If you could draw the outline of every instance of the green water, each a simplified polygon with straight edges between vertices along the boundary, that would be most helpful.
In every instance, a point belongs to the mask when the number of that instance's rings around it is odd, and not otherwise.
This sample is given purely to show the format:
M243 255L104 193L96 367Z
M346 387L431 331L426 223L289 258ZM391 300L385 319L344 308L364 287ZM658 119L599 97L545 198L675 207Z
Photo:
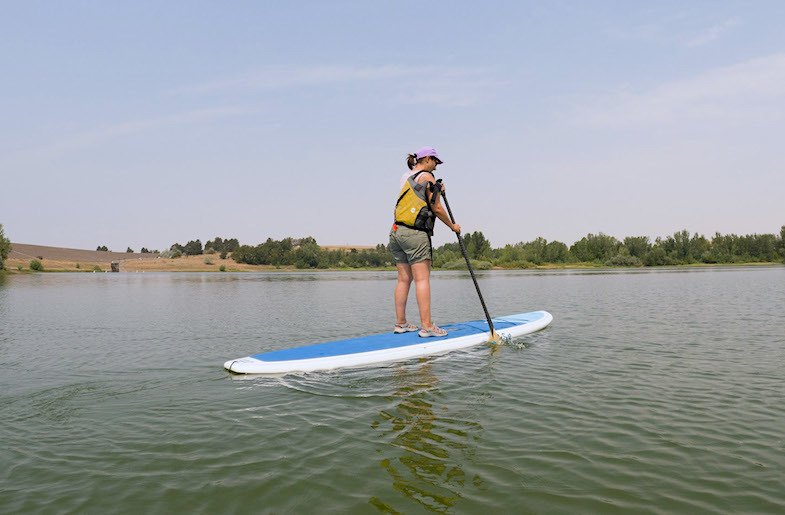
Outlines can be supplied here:
M783 513L785 499L785 267L591 272L483 272L478 275L491 312L498 315L544 309L555 315L551 327L493 351L483 346L433 358L380 367L271 378L233 378L220 369L224 360L297 344L362 335L391 328L394 274L381 272L276 274L53 274L7 276L0 286L0 513L325 513L515 512L520 513ZM481 310L467 274L438 272L433 279L434 317L437 324L482 317Z

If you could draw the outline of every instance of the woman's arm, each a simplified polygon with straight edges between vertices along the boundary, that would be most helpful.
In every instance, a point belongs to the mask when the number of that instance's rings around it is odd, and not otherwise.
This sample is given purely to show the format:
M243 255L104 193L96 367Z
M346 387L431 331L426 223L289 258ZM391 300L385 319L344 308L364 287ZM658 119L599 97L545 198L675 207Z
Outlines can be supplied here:
M426 188L426 198L431 205L431 209L436 216L448 227L453 231L457 233L461 233L461 229L460 225L451 221L449 215L441 203L441 195L436 196L433 203L431 203L431 197L432 193L430 188ZM426 182L433 184L435 180L434 176L426 171L419 177L417 182L421 183ZM441 189L444 189L443 184Z

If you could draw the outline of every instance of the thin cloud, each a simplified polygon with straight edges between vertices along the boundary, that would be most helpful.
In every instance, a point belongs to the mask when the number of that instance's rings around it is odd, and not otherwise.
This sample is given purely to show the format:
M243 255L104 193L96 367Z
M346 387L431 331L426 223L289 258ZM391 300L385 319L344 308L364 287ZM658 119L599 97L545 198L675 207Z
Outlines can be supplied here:
M616 128L640 125L683 123L692 120L732 121L768 119L785 115L785 53L780 53L708 71L694 77L666 83L646 92L638 93L620 92L577 109L568 118L575 125L608 128Z
M174 126L202 123L222 118L242 116L253 114L259 109L243 107L217 107L189 111L156 117L128 121L68 136L56 142L46 150L56 152L78 149L97 145L109 140L142 132L151 131Z
M643 23L612 27L606 30L607 34L612 37L624 40L632 40L663 45L676 45L688 48L695 48L707 45L718 40L732 29L741 24L741 19L736 16L724 20L709 27L701 28L704 22L685 10L672 13L662 13L652 12L647 17L647 21Z
M684 45L689 48L693 48L706 45L716 40L732 28L739 24L739 18L733 17L706 29L697 35L687 39L684 41Z
M178 92L209 93L213 92L240 91L271 90L299 86L318 85L351 82L364 82L394 79L421 72L425 69L392 65L372 67L338 66L320 65L311 67L274 67L242 76L228 79L214 81L182 88Z
M242 76L180 88L177 93L207 94L216 93L252 93L256 92L285 91L295 87L321 87L338 84L359 87L372 87L377 91L383 91L389 101L396 104L424 104L439 107L463 107L476 104L489 97L493 90L504 85L505 81L494 79L492 71L483 69L392 65L370 66L319 65L306 67L273 67Z
M472 77L444 77L437 74L439 78L419 80L415 83L407 84L405 90L395 97L394 102L406 105L415 105L422 104L445 108L460 107L467 107L475 105L490 97L490 92L497 90L509 84L509 82L480 76Z

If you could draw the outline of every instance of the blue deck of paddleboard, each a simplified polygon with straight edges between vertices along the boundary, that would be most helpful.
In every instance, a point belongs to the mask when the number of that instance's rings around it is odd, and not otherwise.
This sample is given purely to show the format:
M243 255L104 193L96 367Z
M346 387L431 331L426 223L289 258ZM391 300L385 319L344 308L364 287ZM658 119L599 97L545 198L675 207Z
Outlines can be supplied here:
M442 341L477 334L489 332L487 321L483 320L447 325L442 327L449 332L447 336L442 337L420 338L416 332L397 334L391 332L317 344L256 354L249 357L265 361L282 361L320 358L374 351L420 344L436 341ZM545 313L540 311L497 318L493 319L495 329L499 330L536 321L544 317Z

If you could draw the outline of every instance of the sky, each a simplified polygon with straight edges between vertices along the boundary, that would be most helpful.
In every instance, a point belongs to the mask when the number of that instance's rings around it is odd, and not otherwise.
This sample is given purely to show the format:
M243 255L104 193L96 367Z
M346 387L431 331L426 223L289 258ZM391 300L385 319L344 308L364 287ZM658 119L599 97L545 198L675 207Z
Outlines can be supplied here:
M267 2L131 1L41 1L3 2L0 25L0 222L12 242L80 248L159 249L194 239L235 238L248 245L274 238L312 236L322 245L371 245L386 242L407 154L424 145L436 147L445 163L439 167L453 212L465 232L482 231L494 247L541 237L570 244L587 234L666 236L684 228L696 233L779 233L785 213L785 1L606 2L602 1L315 1ZM455 240L450 230L437 226L435 245Z

